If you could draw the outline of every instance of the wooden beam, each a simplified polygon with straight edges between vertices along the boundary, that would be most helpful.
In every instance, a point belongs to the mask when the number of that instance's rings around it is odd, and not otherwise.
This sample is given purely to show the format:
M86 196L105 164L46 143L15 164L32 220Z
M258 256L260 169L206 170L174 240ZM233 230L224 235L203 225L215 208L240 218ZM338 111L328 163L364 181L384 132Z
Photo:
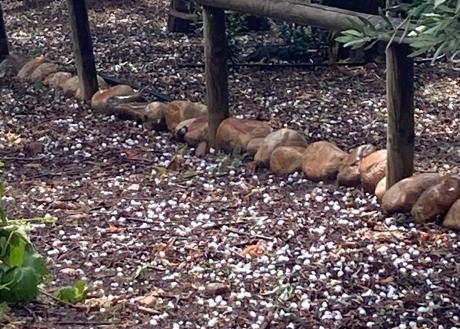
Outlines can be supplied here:
M8 42L5 25L3 15L2 5L0 1L0 62L2 61L9 55Z
M86 1L76 0L67 0L69 9L75 60L82 93L84 99L89 100L98 90L97 76L94 59L93 49L86 5Z
M407 57L411 52L410 46L406 45L393 44L386 51L387 74L386 79L388 116L387 133L387 189L399 181L412 175L414 171L414 144L415 140L414 121L414 64L412 58Z
M221 122L229 116L229 94L228 90L227 43L225 29L225 17L224 10L212 7L204 6L203 9L204 34L205 46L204 54L205 58L205 69L207 102L209 117L209 139L210 145L215 146L215 139L217 130Z
M210 6L261 16L266 16L304 25L309 25L327 29L340 31L352 28L354 23L361 23L359 17L363 18L369 21L373 24L382 23L384 22L383 18L377 15L373 15L362 13L316 4L311 4L304 0L259 0L255 1L243 0L196 0L203 5Z

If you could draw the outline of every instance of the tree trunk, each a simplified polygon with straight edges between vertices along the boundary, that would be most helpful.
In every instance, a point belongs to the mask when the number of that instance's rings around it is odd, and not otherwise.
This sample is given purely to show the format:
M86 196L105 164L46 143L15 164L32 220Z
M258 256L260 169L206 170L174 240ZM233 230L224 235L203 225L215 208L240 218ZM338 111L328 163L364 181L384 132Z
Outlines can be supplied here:
M82 95L84 100L90 100L93 95L98 91L98 87L97 76L94 59L93 49L86 5L86 1L76 0L67 0L70 14L70 18L75 59Z
M204 6L203 12L205 50L205 68L206 84L207 102L209 117L209 125L208 132L210 145L215 147L215 139L217 130L221 122L229 116L229 104L227 56L227 44L225 26L225 17L224 10L212 7Z
M412 58L407 57L412 52L409 45L392 44L387 50L386 56L387 60L387 100L388 116L387 139L387 189L399 181L412 175L414 170L414 142L415 138L414 123L414 67Z
M3 16L3 12L1 2L0 5L0 62L1 62L9 55L8 42L5 25Z

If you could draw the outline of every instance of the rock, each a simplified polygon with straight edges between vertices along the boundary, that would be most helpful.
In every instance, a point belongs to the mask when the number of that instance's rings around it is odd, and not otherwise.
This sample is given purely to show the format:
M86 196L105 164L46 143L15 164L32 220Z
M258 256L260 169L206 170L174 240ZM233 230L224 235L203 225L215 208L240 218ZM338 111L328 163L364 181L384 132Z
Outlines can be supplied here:
M195 152L195 156L200 157L202 157L206 155L208 151L208 143L206 142L200 142L196 148Z
M97 76L98 85L98 89L100 90L102 89L106 89L110 88L103 78L99 76ZM83 100L83 94L78 84L78 87L76 91L75 92L74 97L78 99L79 100Z
M214 297L218 295L224 295L228 294L232 291L231 290L229 286L223 283L217 282L215 282L207 284L204 290L205 295L209 297Z
M248 142L246 149L246 152L250 155L255 155L257 152L259 148L262 144L264 140L264 138L254 138Z
M29 79L30 81L35 82L43 81L48 75L55 73L59 71L59 69L57 65L53 63L47 63L45 62L37 67L32 73Z
M16 76L21 68L27 61L26 59L21 56L14 54L9 54L0 64L0 78L11 77Z
M208 118L206 117L202 117L194 120L189 126L184 138L187 143L192 146L198 146L201 142L208 141Z
M75 97L80 100L82 100L82 95L80 89L78 76L74 76L69 79L62 83L62 84L57 87L60 87L63 91L65 96L70 97ZM99 76L97 77L98 81L98 85L99 89L105 89L109 88L107 84L103 78Z
M108 100L113 97L118 96L126 96L134 94L133 90L130 86L126 85L118 85L108 89L104 89L100 90L94 94L91 100L91 106L96 112L100 112L104 113L106 110Z
M388 213L403 212L409 212L421 194L428 188L440 182L442 178L439 174L433 173L425 173L406 178L391 186L385 193L382 202L383 209Z
M53 88L57 88L62 85L66 81L72 77L72 74L68 72L61 72L63 71L59 72L53 73L49 75L44 79L43 83Z
M146 128L158 131L166 130L166 124L165 119L164 112L167 107L166 103L156 102L152 102L147 105L144 111L145 112L144 125Z
M361 160L365 157L374 152L376 149L373 145L369 144L365 144L351 150L348 156L343 160L341 165L340 165L337 177L337 183L344 186L353 187L358 186L361 182L359 167Z
M375 189L374 193L379 201L381 201L382 200L384 195L386 191L386 177L385 177L379 181Z
M207 110L207 106L203 104L187 101L173 101L168 104L164 111L165 119L167 127L170 131L174 131L175 127L181 122L189 119L207 116L208 112Z
M280 146L296 146L305 147L307 146L307 142L303 134L291 129L283 128L270 133L265 138L255 155L254 159L258 165L268 165L270 160L270 156L274 149Z
M460 177L450 176L445 176L441 182L426 189L420 196L412 208L411 213L417 223L422 223L427 222L435 218L436 216L445 214L456 200L460 199Z
M372 153L362 159L359 168L361 184L365 192L374 192L377 184L382 179L386 176L386 168L387 154L386 150L382 149Z
M294 146L282 146L275 148L271 154L270 159L270 168L272 172L279 176L286 175L290 174L302 169L303 157L304 147Z
M237 154L245 152L250 141L256 138L263 138L272 132L272 129L267 122L257 120L241 119L231 117L226 119L220 124L216 134L216 146L221 149L222 149L228 153Z
M79 80L78 76L73 76L65 81L60 85L59 86L63 91L64 95L68 97L72 97L75 96L76 91L79 89Z
M447 228L456 230L460 230L460 199L453 204L447 213L447 214L442 224L442 226L446 227Z
M31 142L24 145L24 150L25 154L29 157L34 157L38 155L39 154L43 153L45 149L45 145L43 143L39 142Z
M16 76L20 79L28 79L36 68L42 64L46 62L46 58L42 55L31 60L24 64Z
M110 104L110 100L112 100L117 97L113 97L107 102L106 113L112 115L113 114L121 119L126 120L130 120L135 121L139 123L143 123L145 116L145 108L147 107L148 103L137 102L125 103L114 104Z
M174 128L174 136L177 140L182 141L184 141L185 134L186 134L189 128L189 126L198 118L191 118L193 119L188 119L181 122Z
M336 178L339 168L343 160L347 157L347 153L343 151L335 145L329 142L324 141L320 141L308 145L303 154L303 163L302 168L307 179L314 181L331 180Z

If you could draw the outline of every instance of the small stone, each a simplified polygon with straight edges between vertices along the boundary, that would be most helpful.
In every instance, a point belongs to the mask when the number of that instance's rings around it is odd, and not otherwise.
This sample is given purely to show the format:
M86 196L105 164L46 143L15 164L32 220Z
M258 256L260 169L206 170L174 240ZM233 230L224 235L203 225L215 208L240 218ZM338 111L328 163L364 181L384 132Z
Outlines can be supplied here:
M230 293L231 291L229 286L223 283L217 282L213 282L215 283L209 283L205 288L204 292L207 296L212 297L219 295L225 295Z

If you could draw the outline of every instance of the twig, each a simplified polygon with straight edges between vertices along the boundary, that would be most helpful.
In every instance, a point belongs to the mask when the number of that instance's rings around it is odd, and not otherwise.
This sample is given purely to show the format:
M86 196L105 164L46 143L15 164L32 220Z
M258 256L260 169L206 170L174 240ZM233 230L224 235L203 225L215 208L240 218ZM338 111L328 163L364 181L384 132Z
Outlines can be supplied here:
M145 307L139 305L131 304L133 306L137 307L138 310L146 313L152 315L159 315L162 313L154 309Z
M79 305L75 305L60 299L44 290L43 289L39 289L40 293L50 298L56 302L65 306L73 308L80 310L85 310L88 308L85 306Z

